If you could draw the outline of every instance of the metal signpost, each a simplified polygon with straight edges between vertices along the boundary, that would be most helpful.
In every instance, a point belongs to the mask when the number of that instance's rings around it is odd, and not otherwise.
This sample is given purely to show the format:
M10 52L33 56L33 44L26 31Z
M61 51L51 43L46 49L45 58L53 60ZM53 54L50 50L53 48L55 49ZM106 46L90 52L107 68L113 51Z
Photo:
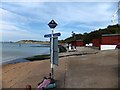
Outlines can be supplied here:
M55 53L56 52L55 48L56 50L55 46L56 48L58 45L57 43L57 46L56 45L55 41L56 43L58 38L55 38L55 36L60 36L60 33L55 33L54 35L54 29L57 25L57 23L53 20L51 20L48 24L49 27L51 28L52 32L51 34L44 35L44 37L50 37L51 38L50 42L51 40L50 54L51 52L51 72L52 76L51 74L52 78L54 78L54 64L57 64L58 59L57 61L58 56L57 58L58 54L57 53L59 52ZM57 48L57 49L58 49L59 48Z

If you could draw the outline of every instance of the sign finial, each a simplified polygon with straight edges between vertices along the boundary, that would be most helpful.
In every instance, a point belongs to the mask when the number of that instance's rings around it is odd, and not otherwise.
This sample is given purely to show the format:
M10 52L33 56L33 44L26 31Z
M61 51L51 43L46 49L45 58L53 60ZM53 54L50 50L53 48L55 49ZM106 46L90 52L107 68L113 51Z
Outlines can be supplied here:
M51 20L48 24L48 26L52 29L54 29L57 25L57 23L53 20Z

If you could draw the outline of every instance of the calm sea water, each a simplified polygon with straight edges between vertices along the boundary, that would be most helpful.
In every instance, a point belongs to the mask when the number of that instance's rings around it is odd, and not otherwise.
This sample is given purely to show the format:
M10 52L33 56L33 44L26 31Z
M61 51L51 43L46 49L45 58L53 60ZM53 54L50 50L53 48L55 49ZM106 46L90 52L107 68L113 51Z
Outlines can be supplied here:
M37 44L25 44L11 43L2 43L2 50L1 49L0 51L2 51L2 64L3 63L17 59L20 59L32 56L45 54L49 54L50 53L50 49L49 46L45 45Z

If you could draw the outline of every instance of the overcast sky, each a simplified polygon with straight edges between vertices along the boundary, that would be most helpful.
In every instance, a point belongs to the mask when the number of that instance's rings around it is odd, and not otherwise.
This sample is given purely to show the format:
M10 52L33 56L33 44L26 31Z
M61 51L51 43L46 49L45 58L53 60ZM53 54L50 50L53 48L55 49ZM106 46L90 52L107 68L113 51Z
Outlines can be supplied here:
M93 2L83 2L79 0L79 2L42 2L38 1L34 2L26 2L22 0L21 2L17 2L13 1L9 2L7 1L2 2L2 5L0 5L0 13L2 13L2 15L0 21L0 25L1 29L0 30L0 34L2 34L2 41L10 41L27 40L40 40L44 41L49 40L48 38L44 38L44 35L47 34L51 33L51 31L47 24L48 24L49 21L53 19L58 23L58 25L55 29L55 32L60 32L62 35L58 38L60 39L64 39L70 36L71 36L71 32L73 31L77 34L81 33L90 32L100 28L104 28L108 26L108 25L112 25L111 18L112 20L112 16L117 8L117 2L111 2L113 1L107 2L97 2L97 0ZM116 18L115 22L117 23L117 15Z

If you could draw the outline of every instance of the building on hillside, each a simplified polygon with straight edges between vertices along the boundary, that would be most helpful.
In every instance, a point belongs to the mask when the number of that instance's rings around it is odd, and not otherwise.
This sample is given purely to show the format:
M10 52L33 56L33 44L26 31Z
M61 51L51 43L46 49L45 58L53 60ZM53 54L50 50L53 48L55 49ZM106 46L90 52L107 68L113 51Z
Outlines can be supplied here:
M101 50L115 49L115 48L118 43L120 43L120 34L103 34L101 38L101 48L100 46Z

